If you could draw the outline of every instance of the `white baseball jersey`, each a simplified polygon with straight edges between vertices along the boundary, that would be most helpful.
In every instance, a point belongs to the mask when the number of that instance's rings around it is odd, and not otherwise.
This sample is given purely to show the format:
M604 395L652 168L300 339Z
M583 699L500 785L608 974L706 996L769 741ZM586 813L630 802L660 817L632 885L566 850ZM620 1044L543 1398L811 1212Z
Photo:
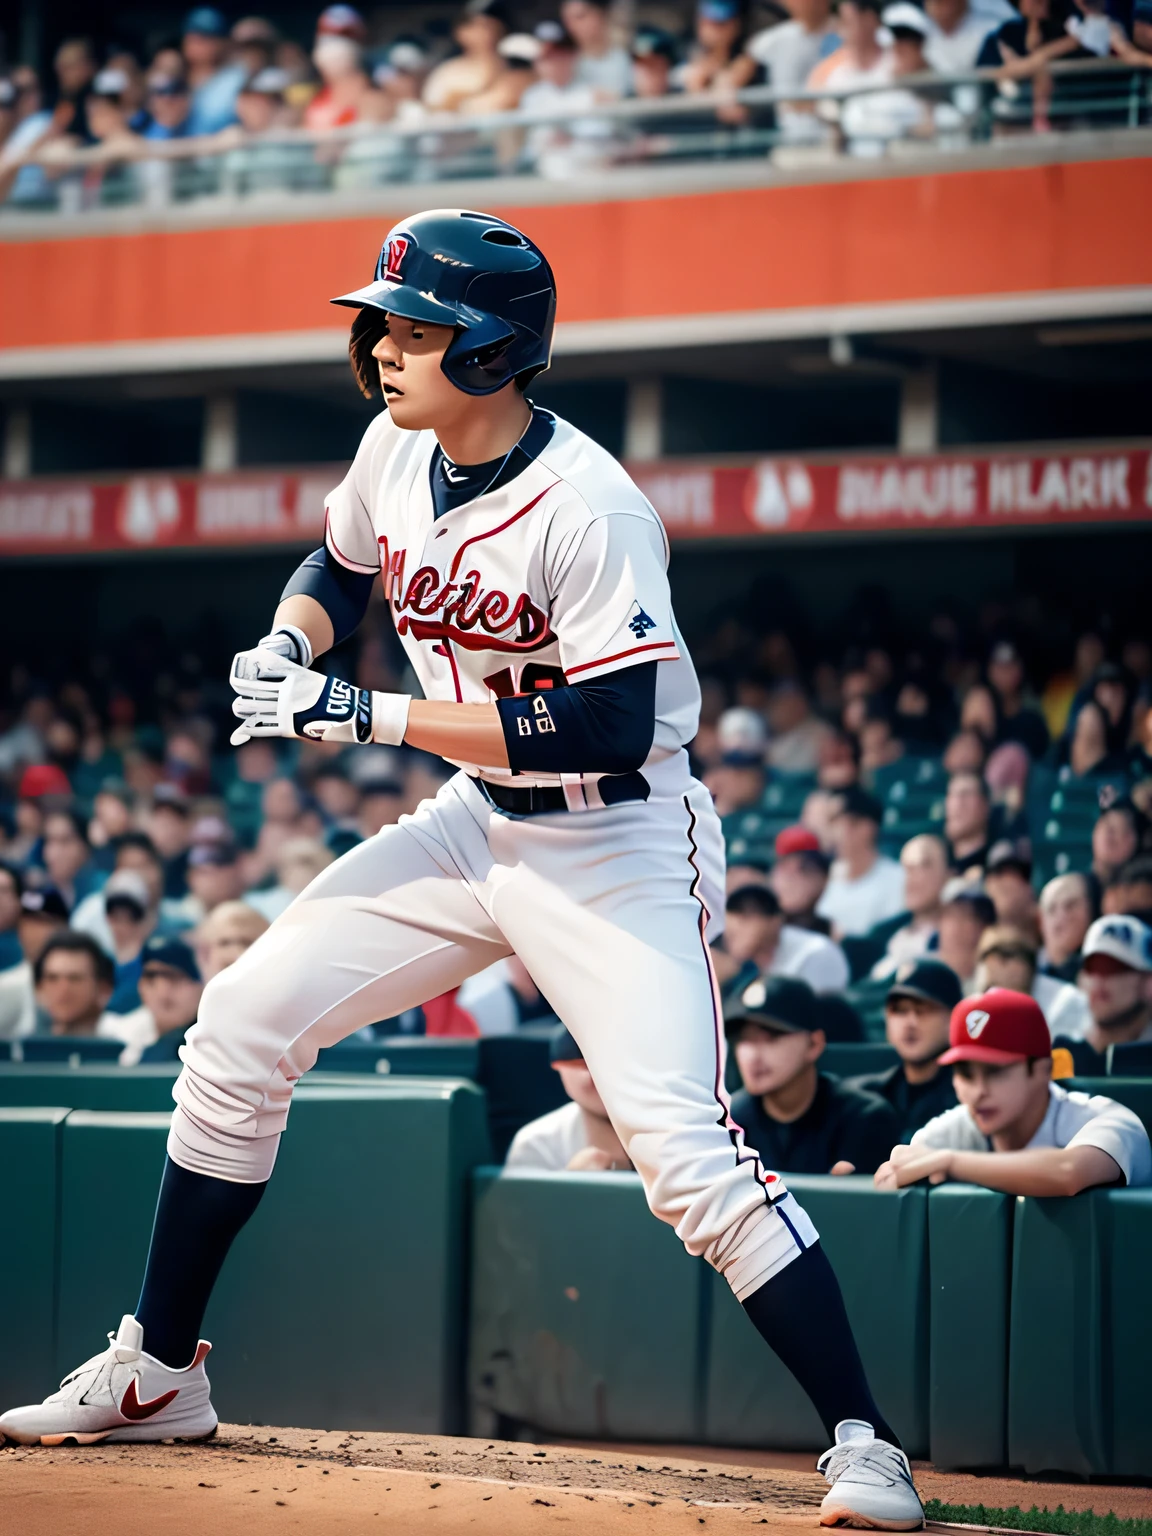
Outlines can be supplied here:
M695 672L675 626L667 577L668 544L657 513L615 460L584 434L557 417L550 441L520 474L505 484L435 518L429 472L438 445L434 433L399 430L385 410L369 425L350 471L326 502L326 544L333 557L351 571L380 574L399 635L427 699L475 703L591 679L649 660L663 661L657 672L655 733L646 768L677 755L697 732L700 696ZM456 766L494 781L519 786L560 784L562 776L459 762Z

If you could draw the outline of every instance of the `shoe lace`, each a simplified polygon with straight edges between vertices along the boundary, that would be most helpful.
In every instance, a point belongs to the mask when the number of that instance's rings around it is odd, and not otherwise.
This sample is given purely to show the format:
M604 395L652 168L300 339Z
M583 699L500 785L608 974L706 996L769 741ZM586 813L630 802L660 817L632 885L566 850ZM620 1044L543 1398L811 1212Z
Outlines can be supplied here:
M850 1470L858 1480L876 1483L892 1483L898 1476L892 1463L898 1452L878 1440L864 1441L846 1441L834 1447L821 1458L818 1467L830 1485Z
M116 1335L110 1331L107 1336L109 1341L108 1347L72 1370L60 1383L60 1390L74 1383L87 1372L93 1372L97 1376L103 1368L109 1372L114 1364L119 1362L121 1358L117 1352ZM92 1385L95 1385L95 1377Z

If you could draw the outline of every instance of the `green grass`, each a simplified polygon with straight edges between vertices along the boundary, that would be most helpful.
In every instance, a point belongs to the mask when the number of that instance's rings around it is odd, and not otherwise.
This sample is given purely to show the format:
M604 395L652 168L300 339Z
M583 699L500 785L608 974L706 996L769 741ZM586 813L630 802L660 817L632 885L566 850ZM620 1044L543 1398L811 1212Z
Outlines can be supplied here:
M973 1505L946 1504L938 1500L930 1500L924 1505L927 1520L945 1523L979 1525L1049 1534L1053 1536L1152 1536L1152 1519L1134 1518L1122 1519L1111 1513L1097 1515L1094 1511L1067 1511L1060 1504L1055 1511L1040 1510L1034 1505L1026 1512L1019 1507L1001 1508Z

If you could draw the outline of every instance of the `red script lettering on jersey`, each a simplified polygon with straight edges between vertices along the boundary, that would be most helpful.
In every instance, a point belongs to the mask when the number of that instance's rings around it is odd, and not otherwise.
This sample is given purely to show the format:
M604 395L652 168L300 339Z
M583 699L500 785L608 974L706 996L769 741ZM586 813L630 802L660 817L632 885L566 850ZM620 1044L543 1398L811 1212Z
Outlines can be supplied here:
M416 640L450 640L467 650L515 653L534 652L554 640L547 614L524 592L514 599L497 587L484 588L480 572L473 569L454 580L446 580L436 566L421 566L405 584L406 549L389 552L386 538L379 538L385 599L390 602L400 635L410 632Z

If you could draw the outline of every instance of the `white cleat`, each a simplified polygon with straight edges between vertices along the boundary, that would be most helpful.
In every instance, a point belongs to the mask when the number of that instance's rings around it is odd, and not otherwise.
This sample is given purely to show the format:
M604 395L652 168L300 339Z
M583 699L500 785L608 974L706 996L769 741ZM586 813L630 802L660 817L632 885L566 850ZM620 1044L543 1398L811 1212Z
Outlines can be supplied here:
M129 1442L205 1439L216 1433L217 1418L210 1401L210 1385L203 1365L211 1346L200 1340L193 1363L178 1371L143 1352L143 1328L132 1315L125 1315L107 1350L85 1362L62 1381L60 1388L41 1404L15 1408L0 1416L0 1438L28 1445L86 1445L104 1441Z
M816 1466L831 1486L821 1505L821 1526L844 1525L859 1528L892 1531L920 1530L924 1523L923 1508L914 1486L907 1456L892 1444L876 1438L871 1424L847 1419L836 1426L835 1445L821 1456Z

